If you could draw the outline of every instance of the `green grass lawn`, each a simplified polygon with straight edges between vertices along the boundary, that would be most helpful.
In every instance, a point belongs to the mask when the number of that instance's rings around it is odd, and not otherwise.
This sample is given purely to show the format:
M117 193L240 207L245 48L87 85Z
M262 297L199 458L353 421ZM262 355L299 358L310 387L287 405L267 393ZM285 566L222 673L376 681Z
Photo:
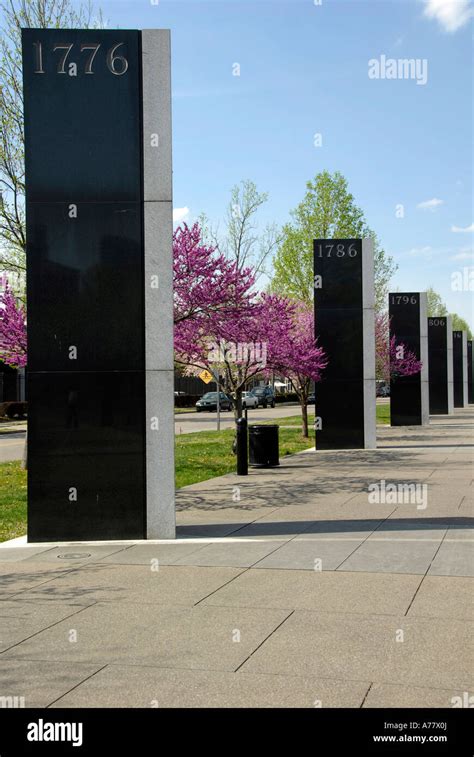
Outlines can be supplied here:
M176 437L175 453L175 462L176 484L177 488L235 471L236 465L236 459L232 451L232 444L234 436L234 429L226 429L219 432L213 431L199 432L181 435ZM280 429L279 434L280 458L314 446L314 438L303 439L299 429Z
M177 488L213 478L234 471L236 467L236 459L232 451L234 429L226 429L219 432L215 431L198 432L176 436L175 455L175 471ZM26 531L26 471L22 470L20 462L0 463L0 542L23 535ZM314 414L309 416L310 438L305 440L301 435L301 417L298 415L277 419L268 423L276 423L281 426L291 426L295 428L279 428L280 458L314 446L314 434L311 429L314 422ZM390 405L377 405L377 423L390 423Z
M385 404L378 404L376 407L376 422L379 424L390 424L390 404L389 402Z
M301 427L301 414L296 415L263 422L263 424L275 424L279 425ZM376 422L380 424L390 424L390 403L386 404L376 406ZM308 423L311 434L314 423L314 412L308 414Z
M26 471L21 469L21 465L20 461L0 463L0 541L4 541L10 539L20 536L26 533L26 496L27 492L26 479Z

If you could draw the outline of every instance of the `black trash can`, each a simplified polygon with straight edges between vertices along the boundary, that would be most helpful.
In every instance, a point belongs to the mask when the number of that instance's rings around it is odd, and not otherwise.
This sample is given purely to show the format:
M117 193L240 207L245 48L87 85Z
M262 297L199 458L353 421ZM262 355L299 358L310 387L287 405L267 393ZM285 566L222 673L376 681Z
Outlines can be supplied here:
M279 465L279 439L278 437L279 429L278 425L249 425L249 462L251 466L258 466L271 467Z

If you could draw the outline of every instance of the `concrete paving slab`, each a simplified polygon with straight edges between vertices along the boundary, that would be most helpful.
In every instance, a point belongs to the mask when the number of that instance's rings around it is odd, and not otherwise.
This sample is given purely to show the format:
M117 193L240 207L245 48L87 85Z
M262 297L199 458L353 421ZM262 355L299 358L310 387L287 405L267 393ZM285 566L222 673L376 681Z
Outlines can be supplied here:
M352 707L360 707L369 686L369 682L350 682L318 679L311 677L261 675L194 670L168 670L159 668L116 665L109 665L55 703L54 707L96 707L128 707L243 708L264 707L268 708Z
M424 575L428 569L442 539L443 533L440 533L439 538L435 540L420 539L416 541L412 538L405 541L398 539L391 541L385 538L380 540L374 540L370 538L365 542L339 566L338 570L345 571L360 571L366 573L395 573Z
M97 560L110 555L117 555L126 551L130 545L125 543L122 545L95 545L92 543L75 543L48 549L40 554L29 558L25 558L25 561L34 561L38 563L49 562L59 565L75 566Z
M363 706L365 708L425 708L429 709L438 708L452 708L458 697L463 697L463 692L456 688L449 689L414 686L408 687L403 685L377 684L372 685Z
M240 569L228 567L221 568L157 566L158 570L152 565L110 565L92 564L71 572L48 583L29 590L22 595L23 599L45 601L53 599L88 604L92 601L109 601L142 604L146 603L161 604L192 605L215 591L239 575Z
M235 523L235 522L230 523L214 524L211 518L204 519L200 522L193 522L186 524L181 524L177 526L176 533L177 538L211 538L228 536L238 531L244 524Z
M374 682L445 688L470 688L474 683L474 664L467 665L458 650L463 648L467 660L473 660L473 624L463 621L438 619L434 624L432 619L421 618L389 617L378 615L354 616L320 612L296 611L252 656L242 667L242 672L307 675L349 680L370 680ZM397 640L403 631L403 642Z
M113 554L95 561L101 564L138 565L156 565L157 560L159 565L172 565L182 558L202 549L207 545L200 543L192 543L187 544L171 542L164 544L143 544L131 546L129 549Z
M8 657L25 660L47 660L101 664L119 663L170 668L206 669L234 671L288 616L288 611L277 610L200 606L194 608L181 606L128 604L109 602L96 604L83 610L72 619L59 623L4 653ZM77 633L75 644L70 641L71 629Z
M11 562L15 562L31 558L44 552L48 551L49 547L5 547L0 544L0 563Z
M461 541L470 541L474 543L474 528L464 528L450 527L447 531L444 541L446 543Z
M204 603L218 606L302 609L356 614L373 613L400 615L406 612L420 583L420 577L411 575L399 575L332 572L289 570L262 570L250 569L206 599Z
M35 707L40 708L47 707L59 697L65 694L99 670L101 666L95 665L72 663L57 663L53 661L43 662L38 660L32 661L23 661L3 658L0 667L0 697L22 697L21 706L29 708ZM83 706L91 706L87 704Z
M389 542L408 542L413 541L414 545L420 541L424 541L440 543L447 532L446 527L440 527L441 523L433 528L433 523L427 519L421 520L406 527L399 528L401 519L397 520L388 520L377 530L368 535L368 543L388 541ZM416 549L416 545L412 548Z
M429 571L429 575L460 576L474 576L474 543L466 540L454 543L452 542L443 543L431 565Z
M288 540L304 532L312 522L307 516L302 520L285 520L283 515L274 520L257 521L233 532L233 536L246 539L254 537L263 538L283 538Z
M246 540L244 539L209 545L205 547L197 552L195 551L177 561L176 565L217 566L250 567L267 555L271 553L281 545L282 541L274 541L271 539L258 538L254 540Z
M0 651L3 651L46 628L68 617L73 616L82 609L83 605L68 604L61 602L50 602L42 604L37 602L26 602L19 599L2 601L0 609Z
M298 537L285 544L252 567L260 569L280 569L313 570L334 571L361 543L363 538L350 538L346 535L342 536L334 534L329 536Z
M474 579L469 577L438 576L427 575L422 582L408 613L409 617L414 616L438 618L447 618L474 620Z
M365 517L355 518L346 517L340 517L336 519L320 520L311 523L304 533L305 538L313 536L316 538L324 537L358 539L361 541L366 538L383 524L383 518L373 519Z
M40 585L48 583L60 576L67 574L72 569L69 567L62 567L55 564L39 563L21 560L17 562L0 563L0 600L9 598L14 595Z

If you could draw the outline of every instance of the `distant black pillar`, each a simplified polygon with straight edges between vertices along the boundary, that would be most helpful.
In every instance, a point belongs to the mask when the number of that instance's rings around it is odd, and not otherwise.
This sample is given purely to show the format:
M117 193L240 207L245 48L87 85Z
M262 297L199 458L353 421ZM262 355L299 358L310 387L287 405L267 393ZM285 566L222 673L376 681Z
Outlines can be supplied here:
M315 389L316 449L361 448L374 448L376 444L375 411L376 407L375 384L374 282L373 244L371 239L314 240L314 270L315 334L328 359L328 367L324 370L322 381L317 383Z
M454 395L454 407L459 408L467 406L468 402L468 387L467 364L467 334L465 331L455 330L453 333L453 373Z
M452 322L451 316L428 317L428 342L429 364L429 414L450 414L454 412L453 395Z
M407 351L413 352L418 360L422 361L422 371L410 376L400 376L392 377L390 383L391 413L391 426L412 425L425 425L429 424L428 356L427 296L425 292L406 292L402 293L389 293L390 338L395 336L397 345L404 345Z
M473 372L474 368L473 363L473 349L472 351L473 341L471 340L467 340L467 373L468 395L468 404L474 404L473 381Z

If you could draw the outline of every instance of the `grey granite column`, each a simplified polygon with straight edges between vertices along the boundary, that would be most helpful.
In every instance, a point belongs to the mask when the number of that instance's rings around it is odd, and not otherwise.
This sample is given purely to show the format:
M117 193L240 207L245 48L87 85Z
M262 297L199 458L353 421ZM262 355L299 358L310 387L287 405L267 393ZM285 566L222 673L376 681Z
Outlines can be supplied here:
M467 337L467 332L463 330L462 335L462 350L463 372L463 407L468 407L468 360Z
M421 409L421 425L429 425L429 369L428 346L428 331L427 308L427 292L420 292L420 359L422 363L422 368L420 373Z
M175 538L174 421L174 382L173 359L172 201L171 67L170 30L142 30L143 119L144 229L145 347L146 397L146 479L147 501L147 538Z
M448 400L448 414L454 414L454 396L453 373L453 341L452 320L452 316L446 316L447 340L447 378Z
M373 240L365 237L362 241L362 293L363 315L363 346L364 368L363 376L364 398L364 448L369 449L376 447L376 386L375 363L375 297L374 274L374 259Z

